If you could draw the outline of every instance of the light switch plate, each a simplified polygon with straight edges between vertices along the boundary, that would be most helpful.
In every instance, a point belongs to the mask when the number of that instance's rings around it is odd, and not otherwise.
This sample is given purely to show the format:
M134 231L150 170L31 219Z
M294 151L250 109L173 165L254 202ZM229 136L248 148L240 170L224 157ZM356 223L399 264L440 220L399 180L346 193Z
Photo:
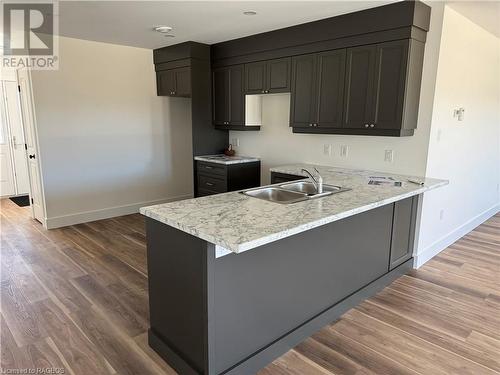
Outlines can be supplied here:
M341 145L340 148L340 157L347 158L349 150L349 147L346 145Z
M332 145L330 144L324 144L323 154L329 156L333 155L332 154Z

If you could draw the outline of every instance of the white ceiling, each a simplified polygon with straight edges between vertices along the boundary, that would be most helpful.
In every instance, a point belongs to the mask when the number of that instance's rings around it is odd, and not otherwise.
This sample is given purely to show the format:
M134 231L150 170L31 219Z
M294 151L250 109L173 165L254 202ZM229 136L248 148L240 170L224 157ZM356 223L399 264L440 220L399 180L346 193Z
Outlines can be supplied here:
M223 41L320 19L386 4L395 0L376 0L372 1L59 1L59 35L77 38L152 49L191 40L209 44ZM158 25L172 26L175 38L167 38L151 29ZM246 16L241 13L250 9L259 13L254 16Z
M486 30L500 38L500 1L496 0L497 1L452 1L448 2L449 6Z

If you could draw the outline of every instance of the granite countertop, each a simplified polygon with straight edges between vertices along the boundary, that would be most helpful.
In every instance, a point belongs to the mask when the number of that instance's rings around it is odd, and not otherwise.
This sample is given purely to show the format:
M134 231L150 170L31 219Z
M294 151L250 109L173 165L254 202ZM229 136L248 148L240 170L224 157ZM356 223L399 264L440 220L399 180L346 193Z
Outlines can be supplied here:
M219 154L217 155L195 156L194 159L200 161L227 165L234 164L238 164L259 161L259 158L244 156L227 156L223 154Z
M410 197L447 184L449 181L411 176L398 175L364 170L355 170L324 166L318 166L303 164L295 164L271 168L271 171L291 174L302 175L301 168L318 168L326 184L336 185L352 189L341 193L291 204L280 204L250 197L237 192L232 192L185 200L141 208L140 212L144 215L212 243L229 252L240 253L277 240L387 204ZM403 181L402 186L368 185L370 176L381 176L392 177L396 180ZM409 178L423 181L424 185L407 182Z

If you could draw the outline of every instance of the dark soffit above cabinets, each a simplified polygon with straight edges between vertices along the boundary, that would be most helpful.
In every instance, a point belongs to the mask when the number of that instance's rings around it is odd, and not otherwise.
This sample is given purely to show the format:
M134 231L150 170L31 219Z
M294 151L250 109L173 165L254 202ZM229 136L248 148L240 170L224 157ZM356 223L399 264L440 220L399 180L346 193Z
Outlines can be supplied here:
M320 20L219 43L211 45L212 66L218 66L238 64L330 50L401 39L413 39L425 42L426 34L429 29L431 8L420 1L402 1L400 2Z

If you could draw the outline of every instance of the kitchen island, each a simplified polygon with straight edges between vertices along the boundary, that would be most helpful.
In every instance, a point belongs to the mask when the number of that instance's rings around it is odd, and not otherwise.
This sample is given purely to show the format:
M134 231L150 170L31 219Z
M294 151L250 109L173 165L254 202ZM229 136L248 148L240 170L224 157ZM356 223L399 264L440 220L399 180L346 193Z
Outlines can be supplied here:
M148 265L150 309L149 345L181 374L252 374L301 341L411 268L420 198L425 191L445 185L447 181L365 171L316 166L323 177L324 183L350 189L341 193L291 204L274 203L233 192L142 208L141 213L147 217ZM301 178L303 167L312 170L313 166L297 164L271 169L273 173ZM401 184L368 184L375 177L385 177ZM421 185L407 181L422 181Z

